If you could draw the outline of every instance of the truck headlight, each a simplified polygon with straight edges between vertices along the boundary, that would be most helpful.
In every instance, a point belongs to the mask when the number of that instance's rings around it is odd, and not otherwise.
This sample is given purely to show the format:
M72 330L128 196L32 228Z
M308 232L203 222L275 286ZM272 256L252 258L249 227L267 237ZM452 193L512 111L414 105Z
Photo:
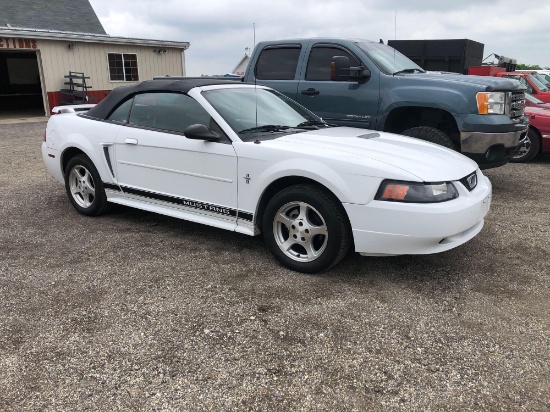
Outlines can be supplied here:
M505 114L505 108L506 96L504 92L478 92L476 95L478 110L479 114Z
M450 182L432 183L406 182L400 181L384 180L381 185L375 197L375 200L399 202L412 203L435 203L448 201L458 197L458 192L454 185Z

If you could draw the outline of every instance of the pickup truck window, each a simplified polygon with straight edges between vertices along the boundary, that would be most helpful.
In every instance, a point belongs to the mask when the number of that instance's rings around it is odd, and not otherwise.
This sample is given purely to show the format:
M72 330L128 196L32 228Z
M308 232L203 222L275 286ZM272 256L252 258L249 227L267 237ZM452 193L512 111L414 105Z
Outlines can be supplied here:
M306 76L306 80L313 81L331 81L330 72L330 62L334 56L344 56L349 58L350 66L360 66L361 64L358 59L343 49L334 47L314 47L311 51L307 67Z
M257 63L255 72L257 80L294 80L301 48L298 46L284 47L273 47L262 50Z
M381 43L369 42L357 42L356 45L363 50L366 54L376 65L382 72L390 75L399 72L417 72L424 73L424 70L407 57L402 54L393 48Z

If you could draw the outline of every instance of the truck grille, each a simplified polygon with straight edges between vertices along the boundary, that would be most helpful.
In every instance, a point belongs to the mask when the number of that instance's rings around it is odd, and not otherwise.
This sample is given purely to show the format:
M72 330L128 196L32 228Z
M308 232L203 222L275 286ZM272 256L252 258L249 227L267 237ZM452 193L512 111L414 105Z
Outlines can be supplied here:
M507 92L507 105L506 114L512 121L517 122L521 120L524 115L525 103L525 96L524 92Z

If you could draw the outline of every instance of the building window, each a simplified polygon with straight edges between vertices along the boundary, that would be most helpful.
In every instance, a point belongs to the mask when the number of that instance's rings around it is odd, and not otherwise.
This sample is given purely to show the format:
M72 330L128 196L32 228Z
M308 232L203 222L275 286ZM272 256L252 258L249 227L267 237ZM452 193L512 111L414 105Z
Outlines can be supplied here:
M110 79L112 81L139 81L137 58L137 54L117 53L108 53L108 59Z

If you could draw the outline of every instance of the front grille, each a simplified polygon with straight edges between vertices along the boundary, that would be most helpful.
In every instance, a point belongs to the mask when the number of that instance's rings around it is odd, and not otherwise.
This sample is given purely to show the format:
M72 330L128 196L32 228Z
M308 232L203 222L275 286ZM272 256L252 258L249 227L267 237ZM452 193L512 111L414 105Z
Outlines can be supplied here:
M517 123L521 120L524 115L525 103L525 96L524 92L507 92L507 107L505 113L512 121Z
M474 172L469 175L459 180L466 188L468 191L472 191L477 185L477 174L478 173Z

